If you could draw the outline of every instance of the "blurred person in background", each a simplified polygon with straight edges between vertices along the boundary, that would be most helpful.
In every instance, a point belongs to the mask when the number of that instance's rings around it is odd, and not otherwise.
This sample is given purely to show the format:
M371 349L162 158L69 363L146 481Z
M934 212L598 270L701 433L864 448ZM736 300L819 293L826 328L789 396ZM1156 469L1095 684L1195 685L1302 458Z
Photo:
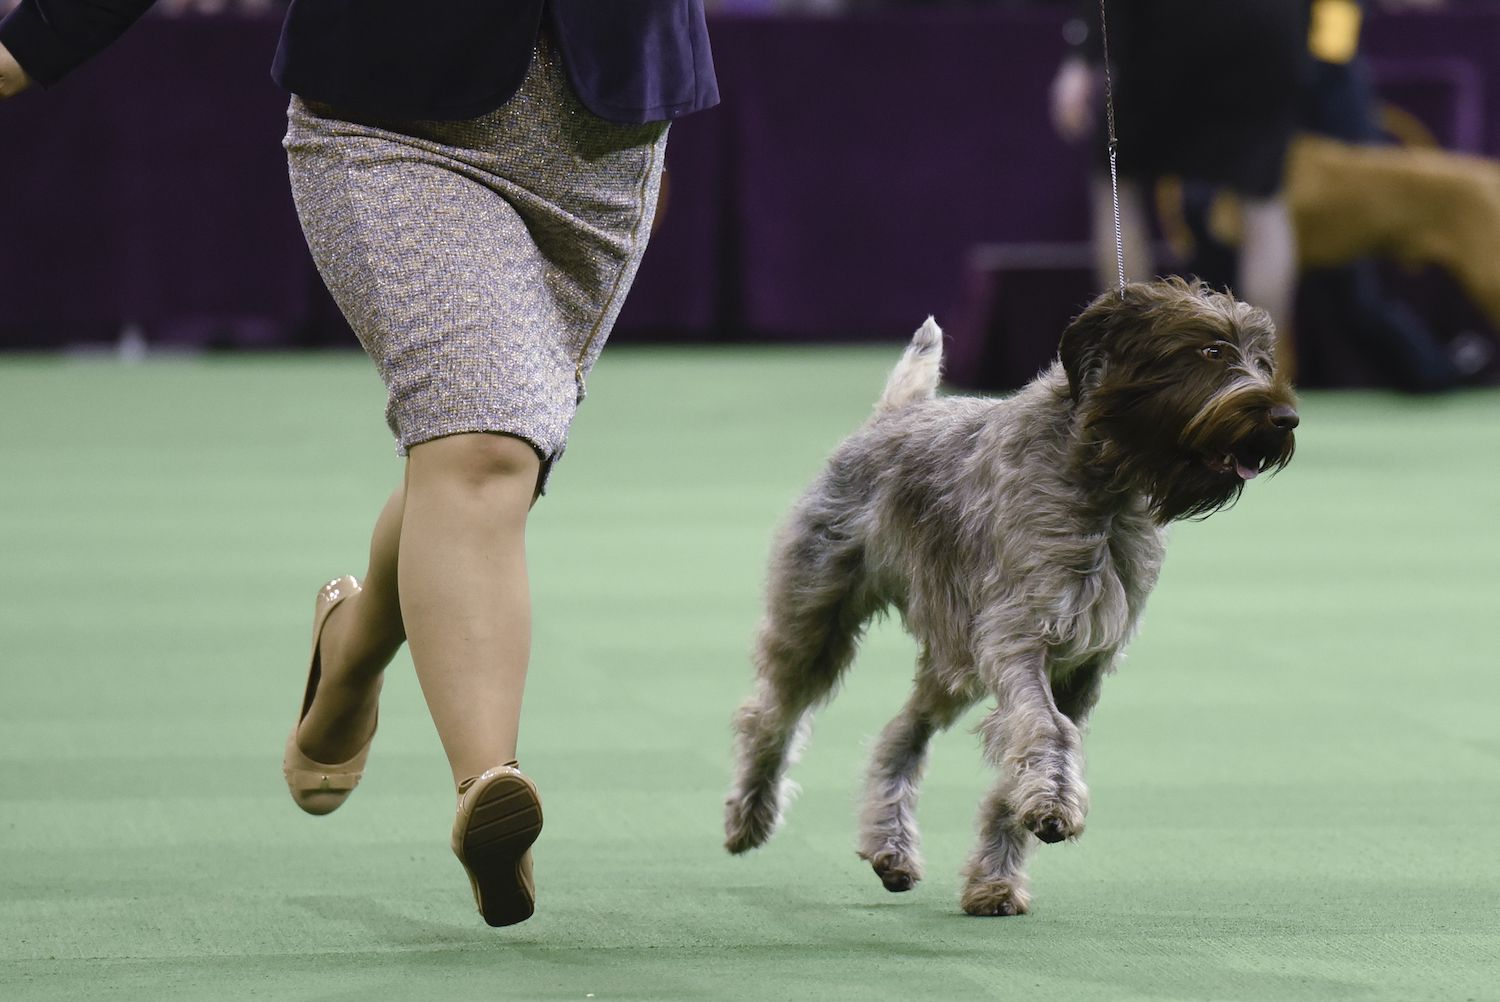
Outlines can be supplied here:
M459 796L452 841L486 923L503 926L528 919L535 905L530 847L542 825L539 793L515 762L532 625L524 542L528 514L562 452L588 376L633 279L650 232L670 120L718 103L701 0L523 0L483 5L444 0L293 0L272 73L292 95L286 140L294 201L316 265L388 388L387 420L405 462L403 476L375 523L365 580L339 577L318 591L306 685L284 752L283 770L294 801L311 814L340 807L360 779L375 730L383 670L406 642ZM124 32L152 0L24 0L0 25L0 98L20 93L32 82L53 85Z
M1386 384L1411 392L1436 392L1479 380L1496 353L1490 340L1470 329L1444 341L1414 308L1391 292L1380 267L1385 261L1440 266L1456 279L1495 330L1500 330L1496 284L1500 279L1500 171L1491 160L1438 150L1429 135L1413 136L1414 147L1396 144L1383 126L1371 68L1358 46L1367 5L1357 0L1311 0L1308 65L1298 132L1289 149L1286 187L1297 234L1303 301L1325 331L1348 329ZM1236 205L1212 185L1183 185L1182 224L1192 238L1180 249L1198 274L1216 284L1231 281L1238 237ZM1387 0L1381 7L1398 11L1442 7L1441 0Z
M1289 218L1295 249L1285 297L1290 310L1299 278L1324 316L1352 330L1387 383L1412 392L1435 392L1480 379L1496 355L1490 339L1469 330L1444 343L1416 311L1386 290L1376 258L1443 267L1458 283L1494 330L1500 330L1500 253L1500 170L1489 160L1433 149L1394 147L1382 131L1369 64L1357 49L1366 4L1357 0L1310 0L1303 66L1288 78L1297 82L1295 131L1285 146L1281 201ZM1243 287L1246 266L1262 249L1256 219L1262 208L1232 185L1203 173L1180 172L1181 220L1186 268L1214 283ZM1091 130L1101 97L1098 71L1075 53L1053 81L1053 118L1060 134L1075 139ZM1100 284L1113 284L1115 247L1107 178L1096 172L1092 193L1095 250ZM1143 193L1122 186L1122 222L1127 260L1150 260L1149 226ZM1380 6L1396 11L1442 7L1442 0L1389 0ZM1121 172L1128 170L1129 136L1120 122ZM1069 24L1076 44L1090 28L1081 18ZM1077 47L1092 53L1098 42Z
M1283 170L1300 100L1308 17L1305 0L1107 0L1108 43L1118 145L1119 205L1126 282L1139 281L1155 274L1145 194L1159 177L1174 176L1222 186L1240 196L1242 238L1234 292L1241 298L1268 311L1278 327L1280 363L1293 372L1290 337L1297 262L1293 227L1283 189ZM1090 184L1097 282L1105 289L1118 284L1113 200L1102 101L1104 70L1099 3L1084 0L1069 27L1071 50L1052 82L1050 103L1054 128L1069 142L1088 141L1098 151Z

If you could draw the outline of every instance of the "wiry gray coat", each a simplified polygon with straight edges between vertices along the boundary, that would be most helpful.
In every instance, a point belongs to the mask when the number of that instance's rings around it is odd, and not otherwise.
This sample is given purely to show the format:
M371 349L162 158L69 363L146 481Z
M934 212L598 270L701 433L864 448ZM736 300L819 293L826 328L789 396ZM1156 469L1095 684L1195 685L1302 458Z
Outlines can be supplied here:
M815 706L830 696L871 616L893 606L922 648L914 693L879 739L868 774L859 849L890 890L907 890L922 876L914 807L929 738L986 695L997 703L981 726L987 753L1001 775L981 810L979 842L967 865L963 907L973 914L1015 914L1028 910L1024 861L1034 837L1051 843L1081 834L1087 807L1079 726L1098 698L1100 682L1130 638L1162 564L1165 521L1216 509L1236 497L1245 479L1289 460L1296 417L1290 387L1273 375L1273 330L1264 314L1196 285L1167 282L1129 286L1124 300L1102 296L1068 329L1061 360L1008 400L938 396L942 334L929 318L892 373L872 419L843 443L791 512L774 545L765 614L756 649L757 691L735 717L739 746L737 777L726 804L727 848L739 853L765 842L780 822L786 771Z

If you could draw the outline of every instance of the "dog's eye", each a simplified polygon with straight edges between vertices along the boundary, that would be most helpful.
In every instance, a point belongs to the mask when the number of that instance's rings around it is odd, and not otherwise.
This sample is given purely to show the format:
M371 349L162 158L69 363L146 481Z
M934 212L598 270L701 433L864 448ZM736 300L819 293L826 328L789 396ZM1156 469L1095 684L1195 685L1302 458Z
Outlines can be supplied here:
M1224 351L1222 345L1214 344L1203 347L1201 351L1204 357L1210 360L1221 360L1224 356Z

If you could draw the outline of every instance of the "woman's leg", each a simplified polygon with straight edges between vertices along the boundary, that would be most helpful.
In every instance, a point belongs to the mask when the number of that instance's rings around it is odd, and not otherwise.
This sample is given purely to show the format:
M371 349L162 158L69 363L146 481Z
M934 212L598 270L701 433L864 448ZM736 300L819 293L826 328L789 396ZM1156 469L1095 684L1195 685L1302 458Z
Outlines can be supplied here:
M1296 239L1286 201L1280 194L1264 199L1241 198L1241 207L1243 231L1236 292L1243 300L1268 312L1276 325L1278 334L1278 366L1283 374L1295 374L1295 362L1293 320L1297 272L1297 252Z
M515 758L521 702L530 648L530 602L524 550L525 521L537 484L540 462L533 448L515 437L479 433L440 438L411 447L405 484L392 495L377 521L363 590L344 601L329 617L320 642L322 673L315 699L298 732L298 747L317 762L344 762L365 743L373 726L383 670L409 634L415 668L457 783Z
M383 672L405 638L398 591L397 572L405 494L404 484L392 494L378 517L372 536L368 568L360 591L346 598L328 617L319 641L320 678L312 704L298 728L297 745L307 756L318 762L338 763L347 761L366 743L373 728Z
M456 784L515 758L521 705L530 647L530 600L525 557L525 524L538 482L540 460L531 446L519 439L499 434L471 433L438 438L410 447L404 509L400 527L399 593L401 610L417 675L451 767Z

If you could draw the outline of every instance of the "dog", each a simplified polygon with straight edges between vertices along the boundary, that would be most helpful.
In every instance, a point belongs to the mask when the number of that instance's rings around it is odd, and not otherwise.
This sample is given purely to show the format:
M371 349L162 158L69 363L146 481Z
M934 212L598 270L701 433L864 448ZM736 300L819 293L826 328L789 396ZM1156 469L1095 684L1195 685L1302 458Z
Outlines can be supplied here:
M814 708L830 698L872 616L894 607L920 647L913 694L877 740L866 779L857 849L889 891L908 891L923 877L915 810L929 740L985 696L996 704L978 727L987 758L1000 776L980 807L978 841L963 871L962 909L973 915L1018 915L1030 909L1025 863L1033 844L1079 838L1087 812L1080 730L1134 630L1163 561L1166 526L1174 520L1206 516L1232 504L1255 475L1284 468L1292 457L1298 417L1293 387L1276 373L1276 331L1267 313L1195 282L1168 280L1127 285L1099 296L1065 329L1056 362L1008 399L938 395L943 334L931 317L916 333L889 378L872 417L843 443L791 511L775 540L768 578L767 607L755 647L756 689L735 715L736 775L725 804L726 849L738 855L764 843L779 826L791 785L785 775L805 740Z

